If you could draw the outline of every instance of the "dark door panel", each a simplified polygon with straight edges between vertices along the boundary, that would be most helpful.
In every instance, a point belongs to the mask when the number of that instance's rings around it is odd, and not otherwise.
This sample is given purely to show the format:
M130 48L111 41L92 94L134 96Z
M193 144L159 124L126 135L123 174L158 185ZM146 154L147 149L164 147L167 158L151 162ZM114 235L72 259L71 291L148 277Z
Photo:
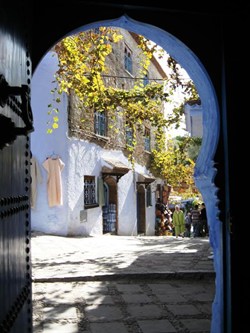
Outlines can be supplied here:
M32 332L31 266L30 259L30 207L29 202L30 180L30 149L29 134L32 129L32 121L29 116L30 111L29 104L29 98L30 62L26 45L25 21L21 14L27 12L17 7L0 5L0 122L0 240L0 332L21 333Z

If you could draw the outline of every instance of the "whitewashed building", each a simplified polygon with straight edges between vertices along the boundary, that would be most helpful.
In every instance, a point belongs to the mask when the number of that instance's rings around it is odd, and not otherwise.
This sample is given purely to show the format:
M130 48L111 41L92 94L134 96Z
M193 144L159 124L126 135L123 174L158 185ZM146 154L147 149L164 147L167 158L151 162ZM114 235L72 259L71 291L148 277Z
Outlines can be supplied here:
M53 51L49 51L44 57L33 75L31 103L34 117L34 124L35 130L32 134L31 141L32 152L34 159L32 167L33 173L33 191L34 203L32 209L32 230L56 235L81 236L94 236L109 232L119 235L155 235L155 205L157 198L162 196L165 184L163 179L157 179L149 172L150 158L150 146L154 141L152 136L151 141L142 138L142 144L137 153L137 160L133 168L130 164L126 150L126 132L124 128L124 120L118 117L119 135L114 137L110 132L100 133L95 120L90 131L78 126L79 116L73 106L73 98L63 95L59 109L59 128L54 130L52 134L47 134L48 108L52 98L51 91L53 87L54 74L57 69L57 59ZM110 59L111 72L119 77L127 77L128 82L135 76L136 72L129 72L131 68L125 68L127 63L123 58L129 56L129 65L136 67L136 40L135 35L123 30L124 39L112 54ZM147 79L154 78L163 78L165 74L155 58L149 67ZM145 131L150 137L150 128L145 127ZM126 80L122 84L126 84Z

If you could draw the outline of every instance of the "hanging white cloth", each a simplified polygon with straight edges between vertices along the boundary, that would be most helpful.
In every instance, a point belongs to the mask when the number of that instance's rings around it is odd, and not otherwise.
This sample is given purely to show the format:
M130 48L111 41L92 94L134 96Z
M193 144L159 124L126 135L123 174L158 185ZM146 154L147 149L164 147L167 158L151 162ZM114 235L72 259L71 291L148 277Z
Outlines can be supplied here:
M47 187L48 199L48 203L50 207L55 206L62 205L63 203L62 187L61 172L63 169L65 165L63 161L59 158L54 159L49 157L43 162L43 166L47 172L48 173L47 178Z
M33 208L34 209L36 205L37 193L37 185L38 183L42 183L42 176L39 164L37 160L33 155L30 161L31 165L30 163L31 184L31 208Z

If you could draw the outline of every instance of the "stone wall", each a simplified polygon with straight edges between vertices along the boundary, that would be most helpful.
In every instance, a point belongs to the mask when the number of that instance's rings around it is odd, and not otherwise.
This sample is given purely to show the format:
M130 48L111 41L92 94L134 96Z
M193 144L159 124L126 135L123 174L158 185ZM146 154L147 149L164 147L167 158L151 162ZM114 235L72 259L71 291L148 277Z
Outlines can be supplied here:
M89 141L98 145L107 150L117 149L122 150L125 156L129 156L129 152L126 147L125 120L121 109L117 110L114 123L111 117L108 117L107 132L107 136L101 136L94 133L94 117L93 110L88 110L78 107L76 97L72 95L69 99L68 117L69 125L69 136L75 138ZM107 85L110 85L120 89L131 89L136 79L140 74L140 56L135 35L125 30L119 29L124 38L118 43L113 45L113 50L106 60L109 71L105 80ZM150 131L151 150L154 146L154 134L149 121L145 121L140 131L137 132L137 146L134 155L136 162L149 168L150 164L151 153L144 150L144 137L145 125ZM164 74L154 58L149 67L148 74L149 79L162 79ZM133 62L133 74L129 73L124 67L124 51L125 47L131 50Z

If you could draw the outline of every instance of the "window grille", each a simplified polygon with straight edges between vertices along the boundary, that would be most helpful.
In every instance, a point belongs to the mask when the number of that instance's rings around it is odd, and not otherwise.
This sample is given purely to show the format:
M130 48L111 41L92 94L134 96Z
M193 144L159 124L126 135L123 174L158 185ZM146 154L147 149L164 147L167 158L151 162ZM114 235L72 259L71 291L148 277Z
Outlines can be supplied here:
M84 205L87 206L91 205L95 205L97 204L96 199L96 186L95 177L93 176L85 176L84 179Z

